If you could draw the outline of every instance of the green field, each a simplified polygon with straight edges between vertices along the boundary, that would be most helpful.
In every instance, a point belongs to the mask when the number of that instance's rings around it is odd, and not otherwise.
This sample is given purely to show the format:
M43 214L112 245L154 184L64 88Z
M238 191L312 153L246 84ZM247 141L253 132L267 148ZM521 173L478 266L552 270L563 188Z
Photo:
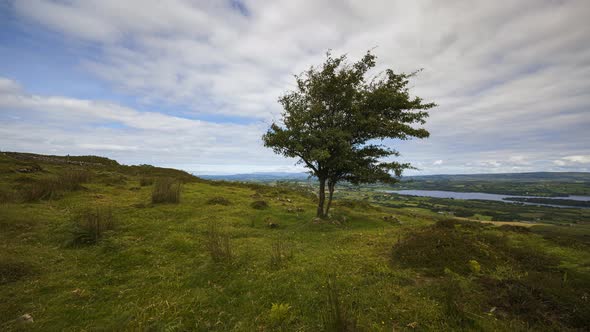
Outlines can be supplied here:
M590 327L590 227L587 216L578 217L575 225L560 215L550 223L532 227L498 226L466 221L413 202L390 197L380 203L369 193L356 191L342 192L329 220L315 221L315 196L297 186L283 184L274 186L205 181L175 170L143 166L123 166L106 159L87 157L44 157L20 154L0 154L0 330L5 331L144 331L377 331L464 330L505 331L584 330ZM179 203L153 203L153 191L160 186L166 199L175 200L175 184L181 184ZM491 217L479 206L481 218ZM21 317L27 313L32 317L32 323Z

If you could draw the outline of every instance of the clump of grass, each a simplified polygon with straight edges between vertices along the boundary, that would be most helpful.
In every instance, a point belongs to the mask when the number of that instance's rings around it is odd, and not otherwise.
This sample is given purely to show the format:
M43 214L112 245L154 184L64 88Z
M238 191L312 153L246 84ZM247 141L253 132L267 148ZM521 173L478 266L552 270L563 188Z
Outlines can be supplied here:
M92 209L85 209L76 217L73 232L73 237L70 244L71 246L90 245L96 244L103 237L106 232L114 229L115 225L115 219L111 208L107 207L99 207Z
M293 253L287 245L280 238L276 238L271 244L270 260L270 264L271 268L275 269L279 269L285 265L287 261L293 257Z
M91 177L91 172L87 170L79 169L71 169L67 170L59 175L57 181L59 182L61 189L70 190L70 191L82 189L81 183L82 184L90 181Z
M228 234L220 230L219 226L214 223L210 223L207 230L206 235L206 249L210 254L213 261L218 263L223 262L231 262L232 258L232 251L231 247L230 238Z
M269 207L268 203L267 202L262 200L258 200L251 203L250 206L255 209L260 210L268 209Z
M348 310L339 299L339 293L336 284L336 280L334 276L329 276L326 285L326 291L327 301L321 313L321 318L324 331L335 332L349 332L358 331L357 323L353 316L352 310Z
M207 200L206 204L211 205L222 205L226 206L231 205L231 200L230 202L227 198L220 196L216 196L218 197L213 197L208 200Z
M287 303L273 303L270 310L269 315L270 324L276 327L279 327L281 331L285 330L287 325L291 319L291 306Z
M442 282L442 288L444 296L442 303L448 320L453 321L459 326L467 327L468 326L472 327L474 322L469 312L466 307L466 303L469 303L467 296L472 290L469 285L467 280L447 268L445 271L445 276Z
M28 276L36 273L36 269L31 265L27 263L14 260L15 259L6 259L2 258L0 261L0 285L2 285L17 281Z
M8 203L16 201L17 194L15 191L11 191L5 190L7 191L1 190L0 191L0 204L3 203Z
M33 202L48 199L54 199L60 196L61 193L68 191L73 191L83 189L82 184L90 181L91 177L91 172L87 170L69 169L60 174L56 177L37 180L22 188L19 193L21 199L25 202Z
M156 181L152 194L152 203L179 203L180 201L181 184L173 179L171 178L161 178Z
M154 178L152 177L142 176L141 178L140 176L139 182L140 186L150 186L154 184Z
M464 275L471 273L468 264L469 260L476 260L485 268L493 268L503 258L499 256L501 252L492 247L490 242L494 242L498 246L506 246L499 242L503 239L491 236L487 237L478 236L456 229L453 222L441 221L435 225L413 234L401 241L393 247L393 261L403 266L419 269L430 275L442 275L445 269L448 268L457 273Z

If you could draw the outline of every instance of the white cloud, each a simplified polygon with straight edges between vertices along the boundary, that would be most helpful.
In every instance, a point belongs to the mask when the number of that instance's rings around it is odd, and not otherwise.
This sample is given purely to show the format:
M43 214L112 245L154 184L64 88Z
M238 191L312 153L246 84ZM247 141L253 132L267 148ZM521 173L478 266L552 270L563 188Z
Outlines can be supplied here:
M441 165L443 164L443 160L437 160L433 162L433 165L438 166L436 165Z
M256 170L260 168L290 167L294 160L286 160L274 155L271 151L262 147L260 136L264 128L259 124L248 125L224 124L181 118L153 112L139 112L133 109L110 103L53 96L34 95L21 90L9 89L1 89L0 94L0 116L7 116L0 129L0 136L3 150L63 154L96 154L114 158L124 163L151 163L193 170L201 170L203 164L208 165L217 172L237 168L226 161L231 160L238 160L245 170ZM15 82L5 79L0 79L4 86L18 86Z
M424 72L413 82L414 92L428 100L435 100L440 106L432 112L426 127L432 132L428 141L395 143L405 159L423 165L423 172L525 171L583 164L566 157L588 155L590 119L590 26L586 23L590 8L587 0L549 1L530 0L512 1L343 1L330 0L308 1L279 1L244 0L247 16L232 6L230 1L153 1L131 0L70 1L20 0L13 3L14 12L27 21L63 34L73 48L80 42L96 47L98 55L81 58L78 66L145 104L146 110L156 103L175 105L196 116L211 114L251 118L267 122L280 116L276 98L294 83L291 75L321 62L326 49L356 57L374 46L380 68L392 67L398 71L411 71L424 66ZM224 142L221 150L238 149L227 142L235 141L246 150L281 165L280 158L270 158L260 146L259 138L266 126L262 124L244 126L220 125L150 112L141 112L115 103L57 97L28 96L11 99L10 95L0 100L2 109L18 108L42 112L55 123L64 115L81 123L114 121L144 133L150 130L158 132L201 132L197 145ZM0 81L0 92L9 90L13 98L21 88L13 82ZM243 162L238 156L227 153L218 159L227 164ZM146 149L142 142L129 142L120 146L138 147L137 154ZM132 131L117 130L120 134L131 135ZM236 136L219 134L227 130Z

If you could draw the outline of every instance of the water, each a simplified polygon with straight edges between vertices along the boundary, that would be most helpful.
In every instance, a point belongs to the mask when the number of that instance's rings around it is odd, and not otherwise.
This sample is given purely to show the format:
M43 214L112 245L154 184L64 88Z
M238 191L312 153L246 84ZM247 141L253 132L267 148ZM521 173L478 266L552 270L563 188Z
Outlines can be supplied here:
M590 196L579 196L555 197L522 196L508 195L473 192L460 192L448 191L426 190L395 190L393 191L384 191L390 193L394 193L402 195L418 196L423 197L446 198L469 200L481 200L500 201L510 203L514 203L530 205L537 205L544 206L578 208L580 207L577 207L553 204L548 204L525 202L518 202L506 200L504 198L540 198L563 199L581 201L590 201Z

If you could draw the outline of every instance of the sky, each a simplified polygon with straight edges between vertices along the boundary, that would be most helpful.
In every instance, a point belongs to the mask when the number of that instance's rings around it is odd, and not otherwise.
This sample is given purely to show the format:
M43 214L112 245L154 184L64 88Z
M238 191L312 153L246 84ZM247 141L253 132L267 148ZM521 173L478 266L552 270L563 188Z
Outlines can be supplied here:
M376 73L388 67L399 73L424 69L412 82L412 93L440 105L431 111L426 126L432 135L427 140L387 141L383 143L401 152L400 160L418 167L407 175L544 171L590 171L590 0L408 1L311 0L307 1L217 0L202 1L112 0L0 0L0 150L62 155L97 155L109 157L125 164L148 164L182 169L199 174L224 174L273 171L303 171L294 159L285 159L262 146L261 135L282 113L277 98L295 87L293 75L324 61L327 50L357 60L370 48L377 57Z

